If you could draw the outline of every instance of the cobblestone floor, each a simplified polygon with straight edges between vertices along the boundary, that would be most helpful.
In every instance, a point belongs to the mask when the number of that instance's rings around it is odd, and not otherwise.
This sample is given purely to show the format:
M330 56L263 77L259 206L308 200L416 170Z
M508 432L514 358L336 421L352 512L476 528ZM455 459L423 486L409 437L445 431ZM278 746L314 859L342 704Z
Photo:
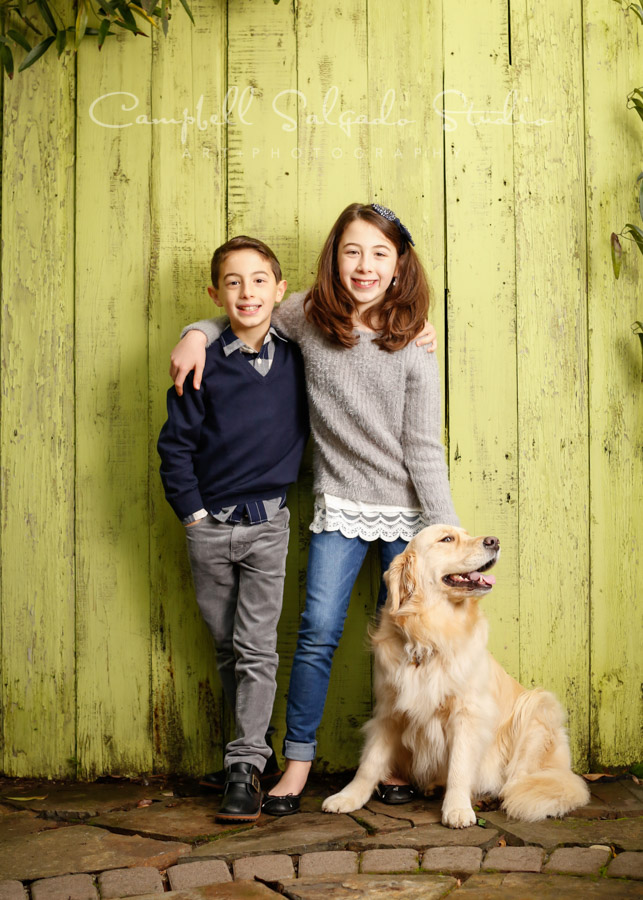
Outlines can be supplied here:
M87 785L0 779L0 900L113 900L132 896L142 900L274 900L279 894L291 900L337 900L367 898L431 899L449 896L485 900L537 900L541 898L643 898L643 788L630 779L593 783L591 805L568 817L530 825L509 821L500 811L481 808L477 826L455 832L440 825L440 799L425 799L394 808L374 801L352 815L327 815L320 812L322 798L340 787L339 783L315 782L302 800L303 813L282 819L262 816L254 826L221 826L213 821L219 799L193 782L156 778L144 781L111 780Z

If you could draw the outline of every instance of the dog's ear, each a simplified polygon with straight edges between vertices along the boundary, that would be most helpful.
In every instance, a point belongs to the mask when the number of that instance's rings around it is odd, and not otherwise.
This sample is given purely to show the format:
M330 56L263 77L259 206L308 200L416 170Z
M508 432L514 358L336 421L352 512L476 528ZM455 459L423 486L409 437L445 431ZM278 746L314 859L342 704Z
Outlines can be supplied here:
M394 558L384 577L388 590L387 608L392 613L396 613L418 592L417 573L417 556L415 552L408 549Z

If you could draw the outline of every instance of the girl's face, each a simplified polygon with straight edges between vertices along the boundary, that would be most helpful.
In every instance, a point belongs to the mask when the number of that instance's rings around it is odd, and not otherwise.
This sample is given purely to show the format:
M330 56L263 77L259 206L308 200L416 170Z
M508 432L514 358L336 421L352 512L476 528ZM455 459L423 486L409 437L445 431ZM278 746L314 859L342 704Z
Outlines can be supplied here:
M352 299L358 317L367 309L381 301L398 270L398 253L393 243L375 226L361 219L356 219L347 226L340 239L337 251L337 261L340 280Z

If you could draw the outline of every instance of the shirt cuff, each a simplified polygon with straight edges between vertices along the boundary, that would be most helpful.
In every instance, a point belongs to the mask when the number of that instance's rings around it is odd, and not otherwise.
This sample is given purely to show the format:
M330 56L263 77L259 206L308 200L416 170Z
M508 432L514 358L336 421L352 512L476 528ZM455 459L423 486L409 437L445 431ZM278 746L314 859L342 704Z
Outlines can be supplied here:
M203 508L197 511L182 519L181 522L184 526L185 525L191 524L201 519L206 517L209 513Z

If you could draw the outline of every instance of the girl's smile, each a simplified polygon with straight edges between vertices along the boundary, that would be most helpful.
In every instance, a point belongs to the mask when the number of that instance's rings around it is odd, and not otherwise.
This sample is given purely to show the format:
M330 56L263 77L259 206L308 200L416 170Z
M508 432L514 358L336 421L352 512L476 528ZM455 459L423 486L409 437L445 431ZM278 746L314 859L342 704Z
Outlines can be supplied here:
M354 303L357 320L356 325L364 311L382 300L398 270L398 254L396 248L380 229L366 221L358 219L348 225L341 236L337 251L337 263L340 282L347 291Z

